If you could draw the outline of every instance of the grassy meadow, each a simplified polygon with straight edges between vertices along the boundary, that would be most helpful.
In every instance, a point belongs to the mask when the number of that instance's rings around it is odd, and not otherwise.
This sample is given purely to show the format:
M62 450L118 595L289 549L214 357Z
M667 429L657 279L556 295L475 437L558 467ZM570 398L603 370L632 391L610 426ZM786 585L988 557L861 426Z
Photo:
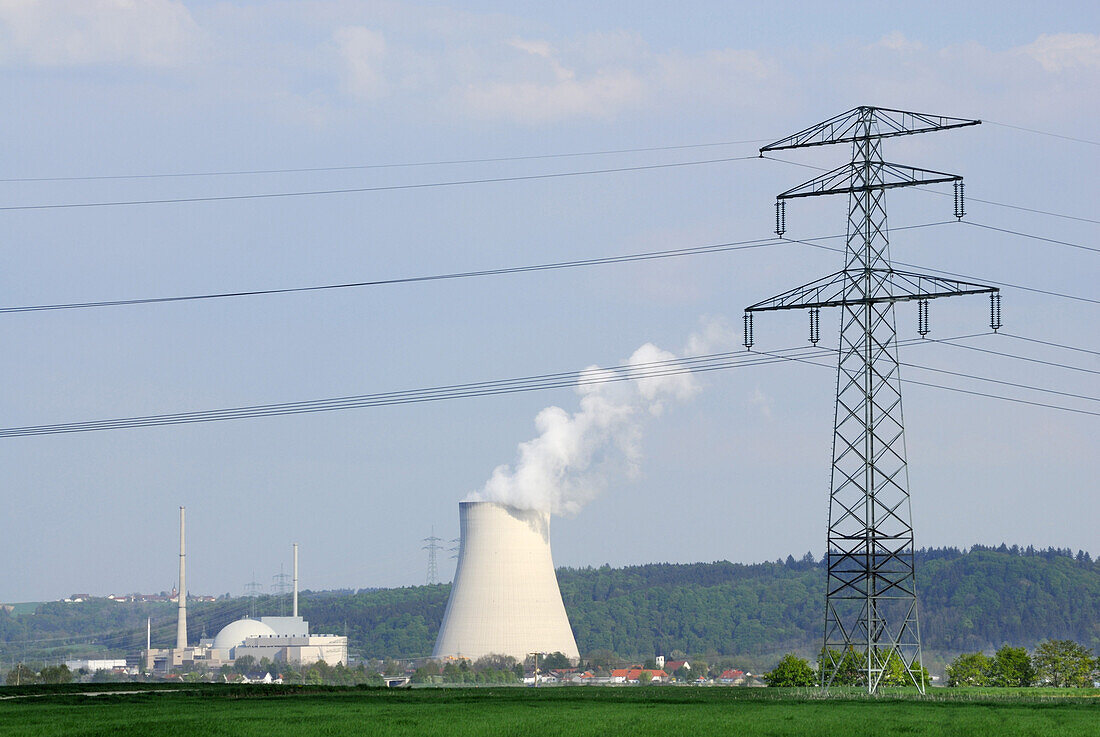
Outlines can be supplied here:
M655 687L470 688L394 690L372 689L304 689L266 686L236 687L207 686L184 691L161 689L133 693L107 691L93 696L70 692L44 692L0 700L0 733L6 737L124 735L196 737L202 735L248 736L395 735L412 737L461 735L586 736L667 734L822 735L1056 735L1067 737L1100 735L1100 693L1093 690L1027 691L936 690L924 698L900 691L876 697L834 693L826 697L809 690Z

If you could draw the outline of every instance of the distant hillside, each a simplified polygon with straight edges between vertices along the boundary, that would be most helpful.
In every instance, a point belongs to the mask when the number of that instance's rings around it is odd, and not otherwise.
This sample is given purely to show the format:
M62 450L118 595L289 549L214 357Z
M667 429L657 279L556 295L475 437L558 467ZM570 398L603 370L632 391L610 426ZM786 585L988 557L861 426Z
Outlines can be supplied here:
M809 653L816 649L823 618L824 570L821 563L790 558L783 562L746 565L726 562L689 564L654 564L624 568L558 569L563 598L582 653L604 648L625 656L667 653L675 649L689 653L751 656L753 660L794 649ZM1047 638L1074 639L1100 652L1100 564L1067 551L1002 548L930 549L918 553L918 583L922 637L926 650L943 654L995 648L1007 642L1030 647ZM305 613L320 628L341 632L346 621L354 646L373 656L430 655L449 592L449 585L370 591L347 597L309 600Z
M624 568L559 569L558 574L564 601L582 653L605 649L630 658L680 650L689 653L744 657L759 663L787 650L814 651L822 624L824 575L822 564L807 558L748 565L730 563L654 564ZM937 659L959 652L995 648L1006 642L1029 647L1046 638L1073 639L1100 652L1100 564L1068 550L1001 548L925 549L918 554L921 635L927 652ZM431 653L449 593L449 584L368 591L307 593L302 596L301 611L316 632L348 633L353 651L376 657L421 657ZM175 636L172 605L129 605L95 601L81 604L48 603L39 607L35 615L14 616L0 610L0 657L11 660L20 650L60 652L75 634L87 640L94 632L105 651L143 648L146 616L154 620L154 643L166 644ZM269 597L252 602L244 599L189 605L191 638L214 633L225 623L250 611L277 613L282 604Z

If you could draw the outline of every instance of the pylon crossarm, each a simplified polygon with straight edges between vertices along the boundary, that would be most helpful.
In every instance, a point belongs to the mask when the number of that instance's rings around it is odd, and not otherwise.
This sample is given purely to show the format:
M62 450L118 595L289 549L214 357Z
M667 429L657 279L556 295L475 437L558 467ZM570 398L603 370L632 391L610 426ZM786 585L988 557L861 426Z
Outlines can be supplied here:
M836 194L846 194L902 187L961 181L962 177L958 175L887 162L861 161L848 163L782 193L777 196L777 200Z
M912 272L882 269L862 269L841 271L795 288L776 296L747 307L745 312L756 312L888 303L985 293L1000 292L996 287ZM882 287L869 294L864 290L855 291L851 286L869 280ZM888 343L877 347L887 349Z
M969 126L978 125L981 121L867 106L861 106L850 110L761 148L761 154L772 151L850 142L862 140L910 135Z

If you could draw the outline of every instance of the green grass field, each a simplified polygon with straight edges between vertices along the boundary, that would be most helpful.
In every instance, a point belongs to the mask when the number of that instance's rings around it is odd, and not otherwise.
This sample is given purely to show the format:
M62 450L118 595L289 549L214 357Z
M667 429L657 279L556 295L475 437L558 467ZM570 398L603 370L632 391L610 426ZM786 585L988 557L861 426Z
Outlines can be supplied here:
M412 737L462 735L572 736L653 735L921 735L1023 735L1071 737L1100 735L1100 693L1089 690L991 692L937 690L923 699L899 692L872 699L861 696L761 689L646 687L613 688L609 687L379 690L351 689L325 691L254 687L207 687L185 692L160 690L134 694L105 693L94 696L58 693L0 700L0 733L3 737L120 735L227 736L399 735Z

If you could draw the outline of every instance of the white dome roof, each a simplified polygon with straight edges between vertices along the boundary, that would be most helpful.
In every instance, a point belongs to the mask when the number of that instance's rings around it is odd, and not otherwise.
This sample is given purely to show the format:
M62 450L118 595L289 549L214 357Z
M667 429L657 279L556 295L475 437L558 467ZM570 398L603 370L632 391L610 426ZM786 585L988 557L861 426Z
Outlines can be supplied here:
M275 631L269 626L259 621L245 618L231 622L222 629L214 639L213 648L228 651L242 644L246 638L277 635Z

